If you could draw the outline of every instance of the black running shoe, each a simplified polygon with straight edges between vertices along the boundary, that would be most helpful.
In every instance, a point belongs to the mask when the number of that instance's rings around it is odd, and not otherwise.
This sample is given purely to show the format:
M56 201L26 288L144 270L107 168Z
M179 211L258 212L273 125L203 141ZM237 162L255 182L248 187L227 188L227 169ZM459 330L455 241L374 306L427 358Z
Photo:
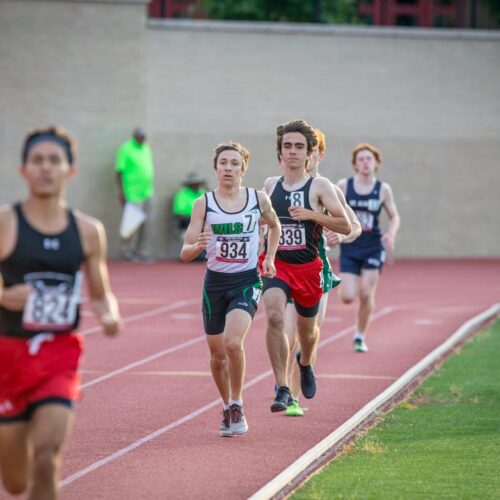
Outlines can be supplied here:
M301 390L305 398L310 399L314 397L316 392L316 380L312 366L313 365L309 365L303 366L300 362L301 353L297 351L296 357L298 365L300 369L300 374Z
M291 403L292 399L291 393L289 388L285 386L279 386L277 392L275 399L271 407L271 412L278 412L285 411L289 404Z

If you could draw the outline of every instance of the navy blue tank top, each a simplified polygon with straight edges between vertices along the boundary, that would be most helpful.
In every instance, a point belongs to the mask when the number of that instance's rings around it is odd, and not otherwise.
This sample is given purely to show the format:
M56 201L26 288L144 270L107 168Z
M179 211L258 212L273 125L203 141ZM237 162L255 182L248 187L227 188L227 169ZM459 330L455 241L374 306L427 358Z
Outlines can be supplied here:
M381 189L382 183L377 179L371 192L364 195L358 194L354 189L354 178L350 177L347 182L346 197L346 201L355 213L362 227L362 234L355 240L351 243L341 245L350 248L381 245L381 232L379 222L379 216L382 208L381 193Z
M0 272L3 277L5 289L20 283L29 283L33 289L22 312L10 311L0 306L0 335L26 338L30 338L42 332L53 333L69 333L77 328L79 321L79 308L82 277L80 267L85 257L74 215L70 209L68 213L68 226L59 234L44 234L32 227L25 218L20 204L16 204L14 208L17 219L18 232L16 245L12 254L0 262Z
M311 177L300 189L293 191L284 190L283 183L284 178L282 176L278 181L270 198L274 209L281 223L281 235L276 258L285 262L296 264L300 264L310 262L319 256L318 245L319 241L322 236L322 226L310 220L302 221L294 220L290 215L288 209L291 206L300 206L312 210L309 199L310 188L313 180Z

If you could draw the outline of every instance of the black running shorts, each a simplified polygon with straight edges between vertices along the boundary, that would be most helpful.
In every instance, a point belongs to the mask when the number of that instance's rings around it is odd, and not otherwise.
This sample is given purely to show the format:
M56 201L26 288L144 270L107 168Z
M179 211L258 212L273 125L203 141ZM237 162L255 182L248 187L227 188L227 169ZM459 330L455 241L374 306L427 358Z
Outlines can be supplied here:
M262 281L257 269L236 273L223 273L207 270L204 283L203 294L202 309L205 332L209 335L214 335L223 333L225 326L226 316L232 309L241 309L247 311L253 319L257 310L257 306L262 292Z

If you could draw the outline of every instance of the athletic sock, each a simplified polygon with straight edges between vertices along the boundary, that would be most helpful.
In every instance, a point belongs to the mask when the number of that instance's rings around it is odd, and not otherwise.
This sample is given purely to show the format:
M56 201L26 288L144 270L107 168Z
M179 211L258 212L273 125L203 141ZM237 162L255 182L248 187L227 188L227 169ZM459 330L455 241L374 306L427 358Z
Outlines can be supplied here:
M365 338L364 333L360 332L356 332L355 337L354 335L354 340L363 340L363 342Z
M225 403L223 403L223 408L224 410L228 410L230 405Z
M243 400L236 400L230 399L229 404L229 406L231 406L235 404L241 407L243 406Z

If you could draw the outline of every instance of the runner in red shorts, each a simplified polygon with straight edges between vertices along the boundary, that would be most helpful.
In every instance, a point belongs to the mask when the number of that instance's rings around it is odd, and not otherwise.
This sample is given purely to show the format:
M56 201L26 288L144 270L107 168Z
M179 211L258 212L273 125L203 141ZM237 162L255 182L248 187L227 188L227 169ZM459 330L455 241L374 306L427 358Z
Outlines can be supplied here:
M280 125L277 130L277 153L284 176L267 178L264 187L281 222L281 237L275 261L276 273L275 278L264 278L264 289L263 296L268 318L266 337L268 350L277 386L277 393L271 408L272 412L284 411L291 402L291 396L287 381L287 368L289 353L289 344L284 328L286 301L292 297L297 313L297 328L301 349L296 355L301 374L301 388L305 398L313 398L316 392L316 381L312 366L317 339L316 319L322 294L322 263L318 255L318 243L324 227L339 234L350 234L351 225L334 189L329 181L322 177L310 177L306 172L307 163L314 148L319 144L314 129L302 119Z
M30 487L30 499L56 499L62 447L71 427L73 403L79 398L79 376L77 371L82 349L82 338L75 332L78 326L82 267L85 271L91 304L107 335L113 336L119 331L121 322L116 300L110 288L105 258L106 240L102 224L96 220L68 208L64 196L66 182L76 172L74 139L60 128L52 127L32 131L24 141L20 171L30 193L22 203L0 208L0 467L3 483L8 492L18 495Z

